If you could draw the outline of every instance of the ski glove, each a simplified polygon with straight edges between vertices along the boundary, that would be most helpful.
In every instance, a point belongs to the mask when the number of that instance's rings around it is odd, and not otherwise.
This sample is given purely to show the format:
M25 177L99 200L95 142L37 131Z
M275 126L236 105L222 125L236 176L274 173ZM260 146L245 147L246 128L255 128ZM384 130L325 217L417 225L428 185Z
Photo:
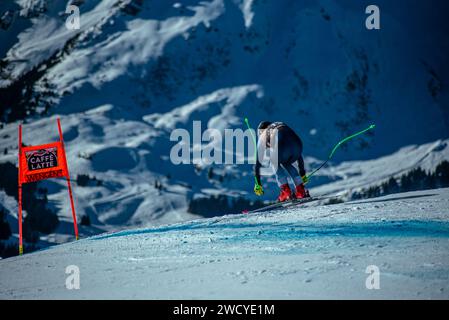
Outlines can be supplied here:
M262 186L259 184L255 184L254 189L254 193L258 196L260 196L264 194L264 192Z
M306 175L304 175L301 177L304 184L307 184L309 180L309 177Z

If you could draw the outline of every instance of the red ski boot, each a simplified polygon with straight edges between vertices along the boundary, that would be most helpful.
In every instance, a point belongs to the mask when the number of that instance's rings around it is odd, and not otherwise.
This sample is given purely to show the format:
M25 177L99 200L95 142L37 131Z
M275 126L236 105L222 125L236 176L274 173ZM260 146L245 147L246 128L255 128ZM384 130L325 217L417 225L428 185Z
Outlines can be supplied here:
M310 197L309 192L304 188L304 184L299 184L301 185L296 186L296 190L295 195L296 199L300 199L308 197Z
M288 184L285 184L280 187L281 189L280 196L279 194L278 201L281 202L282 202L293 199L292 198L292 193L290 188Z

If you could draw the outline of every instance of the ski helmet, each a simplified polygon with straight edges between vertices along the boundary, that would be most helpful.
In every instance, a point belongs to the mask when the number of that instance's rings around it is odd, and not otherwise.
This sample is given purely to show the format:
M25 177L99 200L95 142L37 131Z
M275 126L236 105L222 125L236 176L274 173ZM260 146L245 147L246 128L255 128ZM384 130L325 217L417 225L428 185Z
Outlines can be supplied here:
M272 122L267 121L263 121L261 122L260 122L257 129L260 130L266 129L271 123L272 125Z

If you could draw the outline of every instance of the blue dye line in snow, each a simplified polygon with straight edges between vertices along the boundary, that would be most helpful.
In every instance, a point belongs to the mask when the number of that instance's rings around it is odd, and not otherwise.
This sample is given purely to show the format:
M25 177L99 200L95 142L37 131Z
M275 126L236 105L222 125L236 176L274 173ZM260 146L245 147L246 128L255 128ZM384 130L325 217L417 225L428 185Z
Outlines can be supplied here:
M334 223L318 224L314 223L302 224L278 224L266 223L248 224L244 223L234 224L221 224L195 223L155 228L136 230L123 231L116 233L90 238L90 240L101 240L105 239L132 236L155 233L161 233L173 231L206 230L213 230L222 229L223 231L232 229L234 233L231 239L244 238L257 238L260 240L271 240L275 238L279 240L283 240L298 239L310 237L416 237L438 237L449 238L449 222L418 220L407 220L405 221L392 221L360 223Z

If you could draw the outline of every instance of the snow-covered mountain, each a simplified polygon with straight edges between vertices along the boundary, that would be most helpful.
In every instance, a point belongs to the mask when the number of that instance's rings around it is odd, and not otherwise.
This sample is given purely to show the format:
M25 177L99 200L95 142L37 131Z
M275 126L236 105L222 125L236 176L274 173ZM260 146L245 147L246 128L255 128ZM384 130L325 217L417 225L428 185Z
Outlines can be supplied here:
M1 31L2 78L0 85L5 87L37 67L41 70L40 77L30 85L33 93L26 102L35 102L37 109L50 108L49 113L69 114L108 104L121 111L124 119L142 119L142 115L166 112L223 89L254 85L261 87L257 96L248 91L246 99L239 100L223 119L223 126L241 126L243 115L250 115L253 123L269 118L285 120L300 131L309 147L308 152L316 156L325 156L336 133L342 135L369 122L378 123L376 139L363 142L371 144L369 149L350 152L341 158L368 158L392 152L407 144L419 144L446 137L448 133L448 95L443 84L447 81L447 24L445 14L445 1L419 2L404 2L378 1L382 16L381 30L370 31L364 28L366 1L254 1L248 0L195 2L109 0L99 1L71 1L78 4L81 11L81 30L68 30L65 25L65 1L21 1L1 3L3 13L9 8L14 19L6 29ZM221 94L217 100L209 100L204 112L218 104L212 114L220 114L225 98ZM2 107L4 118L9 116L4 110L11 106Z
M446 1L377 1L381 14L381 30L366 30L365 23L367 1L330 0L286 1L251 0L171 1L106 0L47 1L16 0L0 2L0 84L1 150L7 149L0 162L16 162L17 124L24 119L24 144L39 144L57 139L56 117L60 115L67 147L69 167L73 178L87 173L102 183L74 187L77 212L90 215L95 227L105 230L183 221L196 217L187 212L188 201L194 197L215 194L239 195L251 199L252 179L250 165L212 166L215 178L210 176L210 168L172 164L168 156L173 143L169 141L170 132L177 128L192 129L192 120L202 120L204 128L244 128L243 117L248 116L253 126L265 119L285 121L299 132L304 141L308 168L314 167L340 138L374 123L378 126L373 133L350 143L336 155L335 163L321 171L314 193L344 192L383 180L419 165L431 169L443 159L448 159L449 116L448 75L447 59L449 55ZM56 234L50 236L49 241L64 242L70 235L70 215L64 181L49 180L42 183L49 191L48 197L63 221ZM65 9L68 4L78 5L81 11L80 30L67 30ZM16 202L0 190L1 203L10 211L10 226L15 227ZM266 199L273 198L277 190L268 183Z
M167 226L105 234L58 246L23 256L6 259L0 262L0 299L286 299L449 299L449 188L393 195L386 197L326 206L305 205L301 208L291 208L286 210L203 219ZM373 270L378 270L378 289L366 289ZM79 274L79 289L67 290L67 283L74 285L77 281L70 281Z

